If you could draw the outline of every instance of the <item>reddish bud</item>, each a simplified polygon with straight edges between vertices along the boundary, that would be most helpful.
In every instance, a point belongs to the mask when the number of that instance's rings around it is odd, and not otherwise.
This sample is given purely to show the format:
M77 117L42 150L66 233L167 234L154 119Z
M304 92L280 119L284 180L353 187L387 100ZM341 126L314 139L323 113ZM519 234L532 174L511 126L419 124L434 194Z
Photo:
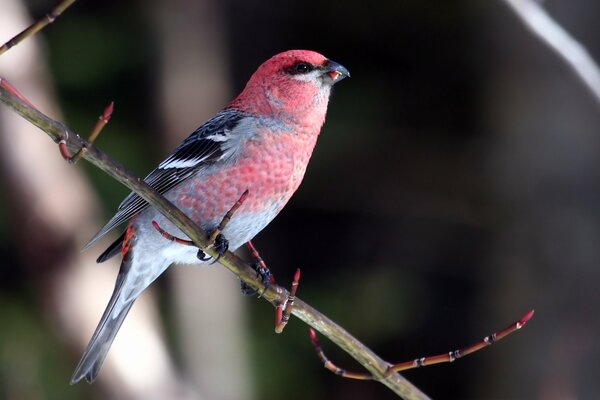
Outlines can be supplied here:
M277 306L276 311L276 315L275 322L276 330L280 327L283 319L283 307L279 306Z
M524 325L532 318L534 314L534 310L529 310L519 321L519 323L521 327Z
M104 110L101 119L105 122L103 123L108 123L112 115L114 108L114 101L111 101L108 105Z
M318 345L318 340L316 334L316 332L311 328L309 328L309 333L310 339L314 347Z

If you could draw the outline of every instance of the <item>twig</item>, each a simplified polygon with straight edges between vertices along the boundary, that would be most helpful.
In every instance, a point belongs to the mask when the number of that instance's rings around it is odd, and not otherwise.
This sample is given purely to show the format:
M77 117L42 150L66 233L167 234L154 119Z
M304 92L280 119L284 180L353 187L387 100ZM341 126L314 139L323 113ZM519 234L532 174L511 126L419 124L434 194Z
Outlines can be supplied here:
M183 239L173 235L161 228L157 221L154 220L151 222L154 228L166 239L175 243L187 246L195 246L194 241L190 240Z
M600 102L600 70L598 66L587 50L553 19L548 14L544 9L541 4L533 0L504 0L533 33L541 39L553 50L572 68L576 75L592 93L597 101Z
M291 288L287 299L285 303L281 304L276 307L275 333L282 333L285 327L289 321L290 316L293 310L297 289L299 285L300 273L300 268L297 268L293 279Z
M69 7L77 0L63 0L41 19L34 23L17 35L12 38L0 47L0 55L1 55L8 50L39 31L49 24L53 22Z
M215 243L217 236L221 234L224 229L231 219L234 214L245 201L249 193L247 188L242 194L238 200L225 215L222 219L218 227L213 231L209 237L208 242L210 246Z
M92 145L87 143L78 135L70 130L61 123L50 118L31 106L14 94L15 90L10 90L5 80L0 78L0 101L15 111L25 119L45 132L57 143L68 132L67 146L76 150L86 145L87 149L83 157L140 196L154 207L173 223L199 247L213 257L218 256L216 249L208 247L207 235L182 212L139 178L128 172L126 168ZM429 398L398 373L386 373L389 365L341 327L296 297L292 313L331 340L354 358L370 372L376 379L404 399L424 399ZM220 260L221 264L230 270L249 286L258 291L264 290L264 298L274 305L280 304L288 298L288 291L275 284L266 289L252 268L231 252L226 252Z
M257 250L253 244L251 240L246 243L246 246L250 252L252 256L253 257L260 268L265 271L269 271L269 269Z
M208 237L208 247L212 247L216 240L218 235L223 231L231 219L233 215L241 206L246 199L250 191L245 190L240 197L236 202L225 215L218 226ZM165 238L170 241L180 244L188 246L195 246L195 243L193 241L180 238L171 234L165 230L161 228L157 221L152 220L153 227Z
M93 143L100 133L104 127L109 121L112 115L114 107L114 102L111 101L108 106L104 109L103 114L99 116L98 120L95 125L90 132L88 136L88 143ZM86 150L86 147L81 147L73 156L69 151L66 144L68 139L65 137L58 142L58 144L60 153L67 162L71 164L75 164L82 156ZM13 91L15 90L13 87Z
M504 329L486 337L479 341L469 346L460 349L437 355L417 358L413 360L399 363L389 367L388 373L404 371L421 367L433 365L441 363L449 363L487 347L520 329L532 318L535 310L530 310L517 321ZM314 330L309 327L309 335L313 346L318 356L323 363L324 367L335 374L348 379L365 380L371 380L376 379L372 374L348 371L339 367L328 358L322 348Z
M282 333L289 320L291 315L300 277L300 269L298 268L295 273L290 291L286 301L276 306L275 333ZM211 234L208 239L209 248L213 246L231 219L233 215L239 208L247 198L249 191L245 190L242 194L239 199L226 214L218 226ZM152 225L165 239L186 246L196 246L193 241L180 238L171 234L167 231L160 227L157 221L153 220ZM260 268L264 267L268 271L264 262L250 241L246 243L252 251L258 261ZM198 253L204 255L200 248ZM203 257L198 258L204 261ZM219 260L217 258L213 263ZM271 277L269 271L269 278ZM261 298L262 292L259 296Z

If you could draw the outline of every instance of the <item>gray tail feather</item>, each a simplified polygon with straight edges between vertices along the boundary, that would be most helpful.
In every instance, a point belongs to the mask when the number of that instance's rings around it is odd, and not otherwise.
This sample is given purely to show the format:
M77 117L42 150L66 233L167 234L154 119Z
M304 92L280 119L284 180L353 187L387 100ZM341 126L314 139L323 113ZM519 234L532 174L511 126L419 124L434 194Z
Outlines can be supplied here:
M71 384L75 384L82 379L85 378L88 383L93 383L97 376L106 358L111 345L124 320L133 304L135 299L132 300L116 309L115 306L120 296L126 268L123 264L116 283L115 288L108 305L71 379Z
M97 263L101 263L111 258L117 254L121 251L122 244L125 238L125 232L114 242L98 257L96 261Z

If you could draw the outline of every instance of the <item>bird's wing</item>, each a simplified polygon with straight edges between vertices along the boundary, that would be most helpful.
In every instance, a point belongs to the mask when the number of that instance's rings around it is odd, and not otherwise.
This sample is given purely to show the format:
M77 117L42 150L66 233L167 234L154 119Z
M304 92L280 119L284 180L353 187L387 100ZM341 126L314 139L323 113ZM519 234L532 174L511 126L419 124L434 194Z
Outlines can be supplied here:
M224 163L233 158L240 147L240 142L251 135L249 124L244 122L248 115L234 109L225 109L197 129L175 149L176 150L143 180L162 194L191 177L195 172L202 168L219 163ZM116 214L84 247L84 251L111 230L149 206L147 202L132 191L121 203Z

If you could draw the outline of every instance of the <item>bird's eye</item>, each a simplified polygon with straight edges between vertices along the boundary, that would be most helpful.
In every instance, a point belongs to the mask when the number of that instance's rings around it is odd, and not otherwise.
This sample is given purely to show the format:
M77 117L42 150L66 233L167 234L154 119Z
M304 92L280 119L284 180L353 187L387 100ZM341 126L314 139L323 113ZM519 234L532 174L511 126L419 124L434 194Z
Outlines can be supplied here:
M300 62L296 64L292 67L292 72L298 74L305 74L310 72L315 69L312 65L304 62Z

